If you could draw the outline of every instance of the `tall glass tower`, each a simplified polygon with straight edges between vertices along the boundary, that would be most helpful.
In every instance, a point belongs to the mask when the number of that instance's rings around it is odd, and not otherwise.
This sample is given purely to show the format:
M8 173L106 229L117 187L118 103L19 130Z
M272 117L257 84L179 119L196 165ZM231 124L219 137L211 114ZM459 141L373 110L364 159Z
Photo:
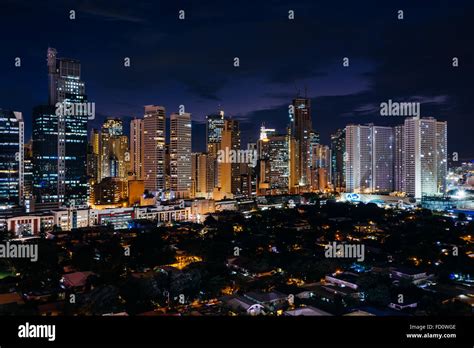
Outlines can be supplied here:
M84 113L73 111L71 115L64 113L56 113L58 103L84 103L88 101L85 92L85 85L81 78L81 65L78 60L63 58L57 58L57 51L53 48L48 48L47 55L49 95L49 105L35 108L33 116L33 142L37 149L34 164L34 172L38 177L35 184L35 195L37 203L52 203L65 204L69 206L78 206L87 204L87 126L88 116ZM47 161L49 165L43 166L43 161ZM48 191L42 190L42 187L49 187ZM47 145L43 142L53 142Z
M21 112L13 112L0 109L0 210L14 208L23 205L24 167L23 163L24 143L24 124Z

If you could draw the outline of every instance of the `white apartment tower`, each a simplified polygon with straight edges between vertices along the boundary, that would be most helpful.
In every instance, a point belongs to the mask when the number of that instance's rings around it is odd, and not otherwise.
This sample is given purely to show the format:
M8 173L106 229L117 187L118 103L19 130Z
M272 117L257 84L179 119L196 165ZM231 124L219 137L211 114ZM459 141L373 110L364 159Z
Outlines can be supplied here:
M348 192L357 192L361 193L378 192L391 192L393 188L394 145L394 137L393 128L380 126L376 126L371 125L347 125L346 130L346 188Z
M445 191L447 169L447 122L439 122L433 118L419 118L415 117L405 120L403 145L404 151L404 191L408 194L420 199L424 195L432 195L442 193Z

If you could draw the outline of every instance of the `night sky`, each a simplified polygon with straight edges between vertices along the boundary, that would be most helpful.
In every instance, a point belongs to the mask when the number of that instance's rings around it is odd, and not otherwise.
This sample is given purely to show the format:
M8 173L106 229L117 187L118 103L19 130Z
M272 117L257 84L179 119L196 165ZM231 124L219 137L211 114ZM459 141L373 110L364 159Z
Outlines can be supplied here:
M379 114L379 103L389 101L421 101L421 115L448 121L448 152L458 152L461 159L474 158L473 134L474 70L474 4L473 0L459 1L380 1L246 1L37 1L0 0L0 108L21 111L26 119L26 133L30 137L32 107L47 102L47 80L46 51L49 46L57 48L59 57L79 58L89 100L96 103L96 119L90 127L99 127L106 116L122 117L127 125L132 117L143 117L143 104L165 105L168 115L183 104L194 120L193 151L199 151L205 148L205 115L223 108L228 116L241 120L243 143L256 139L261 124L283 131L288 121L288 105L298 92L312 98L313 127L321 133L322 142L327 144L331 133L349 123L400 124L403 117L384 117ZM131 68L123 67L123 57L131 57ZM15 56L22 59L22 68L14 67ZM350 57L350 67L342 67L343 57ZM233 57L240 57L240 68L233 67ZM459 68L452 67L452 57L459 57ZM186 20L178 20L178 12L185 9ZM76 10L76 20L69 20L69 10ZM288 10L295 10L295 20L288 20ZM397 20L397 12L404 10L404 20Z

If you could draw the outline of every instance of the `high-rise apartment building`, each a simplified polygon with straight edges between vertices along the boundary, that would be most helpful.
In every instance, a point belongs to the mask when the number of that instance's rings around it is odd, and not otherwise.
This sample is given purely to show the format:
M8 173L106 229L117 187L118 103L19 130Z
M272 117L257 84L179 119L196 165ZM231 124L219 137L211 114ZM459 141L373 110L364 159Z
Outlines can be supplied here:
M219 174L219 186L220 196L229 196L234 195L240 192L240 164L237 160L233 162L229 160L228 156L222 156L223 160L217 163ZM222 132L221 144L219 150L229 153L232 151L238 152L241 146L240 139L239 121L226 118Z
M161 106L147 105L145 108L145 112L143 122L143 137L144 159L143 165L144 173L145 189L154 192L164 191L166 188L165 148L166 144L166 121L165 108Z
M394 127L394 190L397 192L403 192L405 188L404 167L404 158L405 160L404 151L404 125L398 125Z
M404 191L408 194L416 198L420 198L425 195L432 195L444 193L446 184L447 162L447 122L439 122L433 118L422 118L414 117L405 120L403 137L404 149Z
M211 170L213 167L210 162L214 160L206 153L192 153L192 184L194 197L203 198L211 198L214 186L213 181L213 176L211 176Z
M99 161L100 153L100 134L97 129L93 128L90 133L90 136L87 153L87 173L89 181L89 185L90 187L99 181L100 175L100 165Z
M310 179L311 173L310 169L311 135L312 131L311 100L306 98L295 98L292 103L294 114L291 119L292 133L297 141L298 153L299 157L297 166L298 166L299 177L298 181L301 192L309 191L310 187Z
M144 176L144 146L143 119L133 119L130 124L130 159L131 161L130 166L130 170L133 174L138 180L142 180Z
M436 124L436 136L437 150L436 154L437 158L437 189L438 193L444 194L447 188L446 185L446 179L448 172L447 157L447 122L437 121Z
M348 125L345 130L346 136L345 146L347 155L346 172L346 188L348 192L379 192L384 193L393 191L394 145L394 141L393 128L370 125Z
M191 192L192 175L191 160L191 144L192 146L191 134L192 126L190 113L172 113L170 116L170 177L171 191L179 198L188 198Z
M122 120L115 118L107 118L101 127L100 140L99 164L100 180L110 177L116 177L126 179L128 175L130 159L128 143L128 137L123 134L123 124Z
M327 190L330 186L331 182L331 152L330 147L322 144L318 144L312 147L311 161L311 185L313 190L319 191L323 191Z
M371 190L373 192L388 193L394 191L394 153L395 149L394 130L392 127L372 126L372 174L373 180Z
M345 129L338 129L335 133L331 135L331 177L333 186L335 190L340 192L345 189L345 164L346 166L345 157Z

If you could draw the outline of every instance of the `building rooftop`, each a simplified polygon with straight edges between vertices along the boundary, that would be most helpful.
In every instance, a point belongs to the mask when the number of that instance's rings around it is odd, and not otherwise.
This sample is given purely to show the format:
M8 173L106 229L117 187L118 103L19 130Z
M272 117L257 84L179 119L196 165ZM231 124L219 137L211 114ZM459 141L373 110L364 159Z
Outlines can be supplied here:
M90 276L94 274L93 272L88 271L86 272L76 272L63 275L63 279L62 280L63 284L67 287L80 287L85 285L88 278Z
M304 307L293 310L287 311L284 312L284 315L289 316L332 316L332 314L311 306L306 306L308 307Z
M274 291L270 292L251 292L247 293L244 295L246 298L254 300L259 303L264 303L282 300L286 299L287 297L286 295L280 292Z

